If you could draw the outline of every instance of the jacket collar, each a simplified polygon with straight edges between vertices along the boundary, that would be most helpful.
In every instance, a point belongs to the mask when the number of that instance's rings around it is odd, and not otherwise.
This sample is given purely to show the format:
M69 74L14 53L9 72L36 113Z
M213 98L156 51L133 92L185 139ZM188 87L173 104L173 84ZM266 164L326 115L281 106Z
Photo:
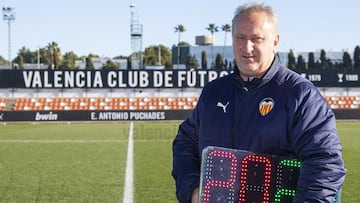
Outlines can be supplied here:
M254 78L253 80L249 81L245 81L240 77L240 73L237 67L235 65L234 70L234 77L236 84L240 89L245 91L247 92L251 90L261 86L265 84L273 78L274 76L278 71L281 63L280 64L280 60L277 54L276 54L273 61L271 65L265 74L260 78Z

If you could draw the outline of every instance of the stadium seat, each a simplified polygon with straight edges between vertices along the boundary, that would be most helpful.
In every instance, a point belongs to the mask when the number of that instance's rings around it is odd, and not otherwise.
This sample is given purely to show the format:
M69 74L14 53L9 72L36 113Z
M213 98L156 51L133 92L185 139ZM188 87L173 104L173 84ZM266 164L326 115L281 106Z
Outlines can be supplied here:
M7 99L5 98L0 98L0 111L3 111L5 108L6 107L6 103Z
M197 97L132 97L126 98L122 97L114 98L109 97L107 98L63 98L20 98L16 99L13 110L18 111L24 111L34 110L38 111L63 110L69 111L70 110L188 110L193 109L196 105L197 101ZM0 102L0 110L4 108L3 106L7 103L2 99Z
M326 102L327 102L332 109L356 109L360 108L360 97L352 96L332 96L330 97L325 97Z

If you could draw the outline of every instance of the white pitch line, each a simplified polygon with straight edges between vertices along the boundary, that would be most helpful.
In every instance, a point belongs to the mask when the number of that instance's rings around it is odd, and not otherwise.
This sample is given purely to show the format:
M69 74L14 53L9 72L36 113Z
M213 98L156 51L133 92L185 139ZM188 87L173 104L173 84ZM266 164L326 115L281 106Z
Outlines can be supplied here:
M123 199L123 203L133 203L133 122L131 122L130 125L128 143L127 158L126 162L125 181L124 192Z

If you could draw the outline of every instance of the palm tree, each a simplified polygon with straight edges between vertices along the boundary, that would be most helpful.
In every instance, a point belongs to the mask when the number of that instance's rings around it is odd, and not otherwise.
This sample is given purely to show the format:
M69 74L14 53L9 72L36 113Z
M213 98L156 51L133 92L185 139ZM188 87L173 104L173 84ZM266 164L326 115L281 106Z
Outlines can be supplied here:
M211 53L212 51L212 66L214 65L214 61L213 58L214 60L213 51L213 47L214 33L217 32L218 32L218 26L217 26L214 24L209 24L209 27L205 28L211 32L212 38Z
M178 36L177 52L177 68L179 68L180 56L180 37L181 33L186 31L185 27L183 25L179 24L176 28L175 26L175 32L178 32L179 33Z
M225 32L224 41L223 53L223 57L225 58L224 53L225 55L225 49L227 38L227 33L230 32L231 32L231 26L230 24L226 24L222 26L222 31L223 31Z
M52 42L48 44L47 49L47 57L50 63L50 68L55 70L59 67L62 56L61 53L60 48L56 42Z

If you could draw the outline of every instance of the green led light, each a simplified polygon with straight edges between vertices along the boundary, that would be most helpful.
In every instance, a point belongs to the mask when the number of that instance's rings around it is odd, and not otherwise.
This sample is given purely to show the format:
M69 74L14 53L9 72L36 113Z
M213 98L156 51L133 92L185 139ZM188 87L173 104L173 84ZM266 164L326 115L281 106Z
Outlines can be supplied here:
M296 192L295 190L283 189L279 189L276 191L274 203L280 203L282 195L283 196L295 196L295 192Z
M298 169L301 165L301 162L296 160L283 159L285 160L281 160L280 164L284 166L293 167L298 167Z

